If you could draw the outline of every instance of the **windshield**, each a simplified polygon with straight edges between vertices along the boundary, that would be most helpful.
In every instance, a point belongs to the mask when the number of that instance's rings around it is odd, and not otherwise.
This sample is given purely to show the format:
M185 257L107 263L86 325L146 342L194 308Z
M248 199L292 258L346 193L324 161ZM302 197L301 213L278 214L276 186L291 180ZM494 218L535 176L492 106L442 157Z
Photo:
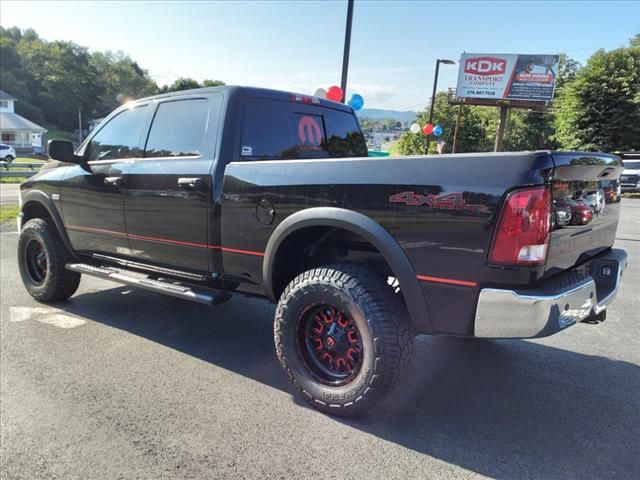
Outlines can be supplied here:
M623 164L625 169L633 169L635 170L640 169L640 160L623 160Z

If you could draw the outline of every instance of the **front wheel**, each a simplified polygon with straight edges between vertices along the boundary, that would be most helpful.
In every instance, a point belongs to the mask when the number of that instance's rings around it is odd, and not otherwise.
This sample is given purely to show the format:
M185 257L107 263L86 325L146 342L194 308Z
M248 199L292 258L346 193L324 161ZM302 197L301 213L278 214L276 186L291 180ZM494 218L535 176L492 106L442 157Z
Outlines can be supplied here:
M70 259L69 254L57 232L52 226L43 219L35 218L26 222L22 229L18 245L18 265L23 282L30 295L37 301L46 302L65 300L77 290L81 277L79 273L66 270L65 265Z
M404 378L412 360L414 347L414 336L404 303L384 279L365 267L352 264L341 264L311 270L299 275L288 285L279 301L275 318L275 345L280 362L296 388L307 401L322 411L344 416L357 415L371 408L397 387Z

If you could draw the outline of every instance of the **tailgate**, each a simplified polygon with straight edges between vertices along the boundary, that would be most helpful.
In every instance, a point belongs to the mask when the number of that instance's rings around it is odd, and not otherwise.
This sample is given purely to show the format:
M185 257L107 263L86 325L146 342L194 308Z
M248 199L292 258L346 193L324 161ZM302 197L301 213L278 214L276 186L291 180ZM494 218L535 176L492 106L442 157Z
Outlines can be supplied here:
M552 184L552 193L555 206L551 215L559 215L560 221L553 222L545 271L546 277L582 263L613 245L618 222L620 206L620 194L619 177L623 169L621 160L616 156L599 153L553 153L553 159L555 166ZM571 210L571 218L569 222L559 210Z

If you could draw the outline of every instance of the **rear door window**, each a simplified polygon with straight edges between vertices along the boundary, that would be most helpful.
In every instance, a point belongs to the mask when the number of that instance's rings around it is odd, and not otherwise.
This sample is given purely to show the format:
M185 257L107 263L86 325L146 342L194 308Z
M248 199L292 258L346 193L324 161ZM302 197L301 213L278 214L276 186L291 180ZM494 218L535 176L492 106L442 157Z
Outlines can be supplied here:
M353 115L349 113L326 108L267 99L246 99L244 106L240 156L246 159L304 159L355 156L367 156L367 150L364 138Z
M197 156L202 155L208 116L208 99L200 98L164 102L159 104L152 123L145 149L145 157L172 157Z

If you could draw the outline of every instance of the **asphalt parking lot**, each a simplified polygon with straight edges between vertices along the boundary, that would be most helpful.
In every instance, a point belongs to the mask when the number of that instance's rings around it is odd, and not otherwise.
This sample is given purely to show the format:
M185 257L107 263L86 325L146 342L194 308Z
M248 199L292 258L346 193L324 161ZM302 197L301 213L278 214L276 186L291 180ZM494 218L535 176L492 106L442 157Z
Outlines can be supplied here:
M579 324L553 337L531 341L471 341L442 337L423 337L418 340L416 361L407 386L399 395L366 418L344 421L318 413L297 399L275 357L272 336L273 306L263 301L238 298L213 309L85 277L76 296L57 306L38 305L21 286L15 259L17 234L1 232L0 415L0 479L182 478L473 478L477 477L554 479L559 478L640 478L640 257L640 199L624 199L616 245L628 251L631 263L619 294L602 325Z

